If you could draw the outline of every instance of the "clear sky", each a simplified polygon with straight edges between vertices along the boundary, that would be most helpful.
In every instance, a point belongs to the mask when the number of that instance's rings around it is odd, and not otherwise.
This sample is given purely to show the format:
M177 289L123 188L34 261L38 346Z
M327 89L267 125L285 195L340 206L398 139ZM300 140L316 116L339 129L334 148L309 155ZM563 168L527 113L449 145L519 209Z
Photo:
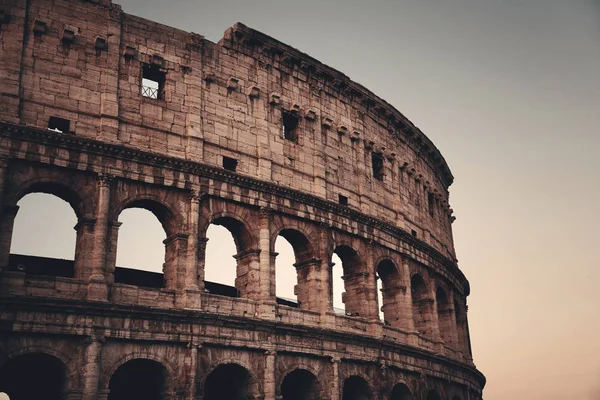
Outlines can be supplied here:
M453 225L459 265L471 282L472 292L468 300L471 335L475 364L489 379L483 395L486 400L600 400L600 265L597 255L600 244L600 8L599 0L503 0L295 1L222 0L218 2L189 1L119 0L125 12L201 34L216 43L227 28L238 21L274 37L339 70L391 103L425 132L443 153L456 179L449 191L457 219ZM54 218L72 230L75 220L66 203L51 205L42 194L23 198L15 229L13 252L32 253L31 244L47 247L48 255L71 257L64 237L44 230L44 218ZM129 209L121 216L120 249L119 265L146 265L159 270L163 253L153 254L138 237L155 244L165 237L158 222ZM220 255L236 253L219 228L211 229L207 265L225 265ZM291 264L284 245L278 240L279 264ZM207 277L223 278L218 271L208 271ZM37 227L29 224L39 218Z

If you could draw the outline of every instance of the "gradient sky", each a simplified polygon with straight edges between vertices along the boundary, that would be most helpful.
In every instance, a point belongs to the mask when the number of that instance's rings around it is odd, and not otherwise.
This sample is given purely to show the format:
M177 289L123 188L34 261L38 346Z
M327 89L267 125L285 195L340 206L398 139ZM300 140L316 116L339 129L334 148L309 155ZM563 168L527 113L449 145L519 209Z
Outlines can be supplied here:
M471 335L475 364L489 379L483 395L486 400L600 400L600 264L596 253L600 245L600 1L596 0L522 0L300 1L268 1L222 0L216 4L200 1L119 0L125 12L201 34L216 43L226 29L238 21L274 37L339 70L391 103L425 132L443 153L456 179L450 189L451 203L457 217L453 226L459 265L471 282L472 292L468 300ZM44 254L72 258L75 216L63 201L50 202L45 195L29 195L21 201L22 208L16 222L13 252ZM159 268L164 252L156 244L165 237L158 223L142 211L127 210L121 217L119 265ZM207 279L232 279L220 273L226 264L221 255L236 252L226 235L211 227L207 265L219 265L221 270L207 271ZM276 248L281 254L278 266L292 263L281 239ZM72 239L45 228L63 222ZM287 270L287 289L294 285L292 268L278 268L278 280ZM139 235L158 250L153 254Z

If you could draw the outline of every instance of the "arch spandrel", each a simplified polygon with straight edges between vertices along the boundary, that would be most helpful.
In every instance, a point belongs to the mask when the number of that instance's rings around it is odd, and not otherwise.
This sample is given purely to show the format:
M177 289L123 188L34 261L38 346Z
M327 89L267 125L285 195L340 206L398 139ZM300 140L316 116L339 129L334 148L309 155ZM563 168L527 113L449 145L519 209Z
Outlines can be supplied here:
M8 175L2 196L6 205L16 206L20 199L31 193L44 193L54 195L70 204L78 219L94 217L96 206L96 185L95 174L76 174L71 171L65 171L54 168L26 166L16 162L11 168L12 173Z

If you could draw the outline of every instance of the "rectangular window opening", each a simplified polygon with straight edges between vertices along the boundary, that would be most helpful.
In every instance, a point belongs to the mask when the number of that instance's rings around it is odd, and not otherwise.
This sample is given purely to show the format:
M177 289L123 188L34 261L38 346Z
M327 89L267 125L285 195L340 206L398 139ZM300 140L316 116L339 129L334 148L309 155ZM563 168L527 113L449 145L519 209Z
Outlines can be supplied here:
M235 172L237 168L238 162L238 160L236 159L224 156L223 157L223 168L230 171Z
M348 204L348 197L341 194L339 194L339 204L342 205L347 206Z
M417 233L416 230L412 229L414 230L411 230L411 232L412 236L417 237Z
M61 133L69 133L70 126L70 122L69 120L53 116L49 117L48 130Z
M384 176L384 168L383 157L377 153L373 152L372 155L372 161L373 177L378 180L382 181Z
M295 115L293 113L282 111L282 127L283 135L284 139L291 141L298 144L298 138L297 129L299 121L299 118Z
M154 99L163 99L164 95L164 85L166 78L165 72L161 71L157 66L151 65L143 65L142 72L142 78L141 93L143 97Z

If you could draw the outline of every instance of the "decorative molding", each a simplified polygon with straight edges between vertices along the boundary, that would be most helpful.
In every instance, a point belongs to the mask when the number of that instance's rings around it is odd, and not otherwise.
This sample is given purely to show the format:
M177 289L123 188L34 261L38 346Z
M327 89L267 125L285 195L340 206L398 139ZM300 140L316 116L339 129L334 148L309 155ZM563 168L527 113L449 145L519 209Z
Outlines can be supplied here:
M367 225L392 235L412 247L419 252L423 252L444 267L461 282L467 296L471 290L466 278L455 262L428 244L415 237L410 233L392 224L331 201L320 198L310 194L228 171L221 168L210 166L196 162L173 157L163 156L120 145L102 142L92 139L69 135L60 135L50 134L45 130L37 128L22 126L4 122L0 122L0 135L18 141L29 141L47 145L59 146L66 149L143 163L161 168L168 168L202 177L215 179L258 191L303 203L328 212L351 219L361 225Z

